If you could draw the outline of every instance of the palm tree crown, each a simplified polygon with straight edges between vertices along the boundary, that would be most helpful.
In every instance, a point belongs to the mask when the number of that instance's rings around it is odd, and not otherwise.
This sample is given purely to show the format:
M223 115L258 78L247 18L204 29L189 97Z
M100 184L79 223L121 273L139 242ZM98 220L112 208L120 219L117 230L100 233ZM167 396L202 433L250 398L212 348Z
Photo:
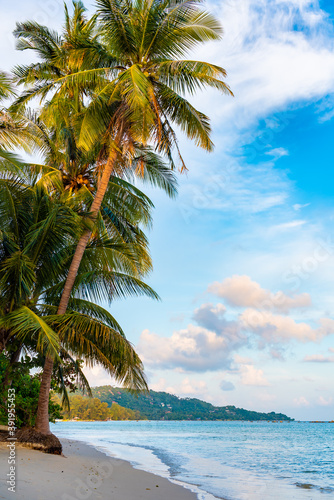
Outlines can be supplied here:
M172 149L178 146L173 126L177 125L199 146L209 151L213 148L208 117L194 108L184 96L209 86L229 95L233 94L224 81L226 73L223 68L206 62L180 59L191 49L209 40L218 40L222 34L222 29L218 21L210 14L200 9L200 2L188 1L97 0L98 15L87 21L84 16L84 8L81 2L74 2L74 15L71 21L66 10L66 27L62 37L35 23L19 24L15 32L19 49L34 49L42 60L27 67L16 68L15 72L19 82L28 85L28 90L19 98L18 103L27 103L32 97L40 96L43 101L52 93L51 102L47 105L55 105L71 96L75 104L85 95L88 106L80 135L82 145L93 144L104 136L111 148L122 144L122 150L130 149L134 141L143 144L151 143L168 156L173 166ZM186 167L181 157L181 169Z

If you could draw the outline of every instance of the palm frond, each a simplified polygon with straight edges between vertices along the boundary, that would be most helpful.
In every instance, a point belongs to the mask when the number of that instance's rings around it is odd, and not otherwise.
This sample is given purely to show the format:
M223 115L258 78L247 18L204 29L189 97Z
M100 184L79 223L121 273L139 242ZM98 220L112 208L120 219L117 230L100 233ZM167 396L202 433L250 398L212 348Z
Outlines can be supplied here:
M11 337L14 336L23 343L24 343L27 338L36 338L36 347L38 351L46 355L58 357L59 345L59 339L57 333L47 324L45 317L44 319L40 317L28 307L23 306L0 319L0 326L10 330Z
M85 315L77 313L69 313L64 315L49 316L48 321L59 334L60 339L65 348L69 351L74 351L80 358L85 360L89 366L93 366L97 363L101 364L117 381L132 389L139 390L147 390L147 385L143 371L143 366L140 359L131 345L120 333L100 322Z

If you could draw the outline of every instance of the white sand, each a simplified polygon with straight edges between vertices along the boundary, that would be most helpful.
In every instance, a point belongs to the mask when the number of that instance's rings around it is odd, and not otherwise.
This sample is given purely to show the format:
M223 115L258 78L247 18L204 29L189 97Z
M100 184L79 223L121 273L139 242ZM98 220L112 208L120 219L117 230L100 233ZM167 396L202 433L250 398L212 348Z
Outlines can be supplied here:
M44 453L19 446L16 447L16 493L8 491L7 475L9 471L8 456L8 449L5 443L1 443L0 450L0 499L39 500L163 500L196 500L196 495L183 487L173 484L169 480L156 475L135 469L127 462L109 457L89 446L77 441L62 440L64 456L49 455Z

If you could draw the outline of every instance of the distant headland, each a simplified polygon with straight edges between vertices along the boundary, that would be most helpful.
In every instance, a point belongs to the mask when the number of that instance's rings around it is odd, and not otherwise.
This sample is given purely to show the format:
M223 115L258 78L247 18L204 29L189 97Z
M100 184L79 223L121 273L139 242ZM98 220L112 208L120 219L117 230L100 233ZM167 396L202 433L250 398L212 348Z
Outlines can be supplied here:
M295 420L281 413L272 412L268 413L263 413L230 406L219 407L195 398L180 398L174 395L164 392L151 391L147 393L137 395L120 388L109 386L92 387L93 396L103 402L108 404L111 409L113 402L137 413L142 418L150 420L193 420L208 421L221 420L232 421L236 420L247 421L292 421Z

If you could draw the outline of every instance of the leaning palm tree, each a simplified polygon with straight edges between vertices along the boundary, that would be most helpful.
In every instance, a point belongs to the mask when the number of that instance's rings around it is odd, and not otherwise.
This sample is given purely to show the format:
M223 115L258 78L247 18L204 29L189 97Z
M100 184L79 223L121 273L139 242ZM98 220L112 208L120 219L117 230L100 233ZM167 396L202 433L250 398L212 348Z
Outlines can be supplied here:
M149 224L151 220L150 215L151 201L137 188L129 182L135 174L138 166L145 165L144 174L142 180L163 188L170 196L174 196L176 192L176 181L173 173L150 148L141 148L138 144L135 149L135 155L131 157L123 157L117 170L124 173L124 165L127 179L113 175L110 179L96 225L99 234L106 234L115 247L118 241L121 245L117 264L108 263L114 269L126 265L125 271L143 275L151 269L151 260L148 254L146 237L140 227L141 223ZM47 127L40 117L30 115L30 119L39 130L39 136L43 137L43 144L42 148L46 165L36 166L35 175L41 174L38 182L72 206L74 206L82 212L89 210L98 182L98 169L96 165L96 154L100 163L105 153L101 144L96 144L89 150L83 150L77 146L75 131L70 123L71 111L62 109L62 113L57 115L57 128L51 123L51 127ZM39 410L36 425L38 429L45 428L47 405L46 392L40 391L44 396L39 407L44 409L42 414ZM51 383L51 362L49 372L44 372L43 381L47 380ZM91 255L93 238L85 251ZM137 257L129 260L125 255L129 251ZM129 268L129 262L132 266L136 262L136 268ZM44 423L41 427L41 419Z
M69 44L62 44L57 36L46 28L34 23L18 24L15 34L19 40L19 49L34 49L42 60L38 63L27 67L16 68L19 83L25 83L29 88L18 101L17 105L24 105L38 95L50 109L59 107L70 95L77 112L84 117L80 132L80 146L88 149L97 140L103 138L104 148L108 153L107 160L101 165L98 187L90 207L90 214L93 224L97 219L111 176L122 157L133 154L135 145L154 146L160 153L165 154L174 168L173 148L179 151L174 126L176 125L199 146L210 152L213 148L208 117L194 108L183 95L187 92L191 94L202 88L213 87L224 93L232 94L224 80L226 74L224 69L210 63L180 59L187 51L208 40L218 40L223 32L216 18L198 8L198 2L172 1L97 0L99 26L95 32L96 16L88 23L90 37L83 42L76 31L74 37L69 37L75 24L66 20L65 38L69 39ZM77 246L67 277L58 308L58 314L65 314L83 256L93 231L91 227L84 230ZM45 367L46 379L42 381L41 391L48 394L52 359L47 357ZM83 10L82 2L74 2L76 7ZM84 100L79 101L83 95L89 105L85 109ZM181 170L186 168L180 154ZM64 70L64 61L68 63Z

